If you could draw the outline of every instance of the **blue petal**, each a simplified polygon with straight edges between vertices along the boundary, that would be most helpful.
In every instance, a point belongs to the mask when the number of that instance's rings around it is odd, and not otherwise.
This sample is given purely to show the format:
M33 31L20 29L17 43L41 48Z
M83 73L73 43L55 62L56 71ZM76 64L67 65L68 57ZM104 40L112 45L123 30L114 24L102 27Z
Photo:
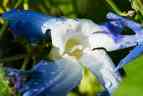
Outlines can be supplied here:
M107 15L107 19L112 20L118 21L117 20L121 22L122 26L123 26L127 27L131 29L137 34L142 34L143 32L143 30L141 24L138 23L132 20L129 20L129 19L125 17L119 16L111 12L110 11Z
M65 96L63 94L65 94L65 95L72 89L77 86L78 83L80 82L82 74L81 67L79 64L73 61L70 61L66 59L61 59L63 60L51 61L41 60L38 64L34 66L34 67L31 71L31 75L29 80L25 82L23 87L20 90L21 93L23 93L23 96L47 96L42 94L47 94L49 96L56 96L56 94L62 94L61 96Z
M124 27L120 21L118 20L114 20L116 21L112 21L106 22L104 26L105 26L114 34L119 34L123 31Z
M118 20L114 20L112 21L108 21L100 25L100 26L104 31L106 33L113 38L113 41L114 39L117 43L118 40L119 42L122 36L120 35L124 28L123 24L121 24L123 23Z
M55 17L46 16L42 14L31 11L17 10L10 10L12 11L5 12L2 16L5 20L9 21L9 24L10 28L12 31L15 37L20 36L25 38L31 42L35 42L45 37L45 36L42 32L41 27L44 22L52 18L53 18Z
M141 54L142 54L143 50L143 45L139 45L141 46L137 46L132 50L131 51L126 57L121 60L115 70L116 71L117 71L121 68L126 64L128 64L128 63L136 58Z

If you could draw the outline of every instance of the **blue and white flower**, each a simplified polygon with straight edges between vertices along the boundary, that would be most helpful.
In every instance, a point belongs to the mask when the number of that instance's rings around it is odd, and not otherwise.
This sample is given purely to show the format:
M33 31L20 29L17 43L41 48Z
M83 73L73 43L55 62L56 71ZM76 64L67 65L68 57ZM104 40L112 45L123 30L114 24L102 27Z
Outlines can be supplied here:
M109 52L121 49L136 46L138 46L130 52L130 54L123 58L119 68L124 65L123 61L127 63L135 58L143 51L143 47L139 47L137 41L143 41L143 31L141 25L133 21L123 17L116 15L112 13L108 13L107 16L108 21L102 24L96 24L90 20L84 19L70 19L57 17L47 16L32 11L28 11L12 10L14 11L7 12L3 14L4 18L9 21L9 26L13 33L16 38L20 36L25 38L32 43L35 43L41 39L50 38L52 43L53 48L49 54L50 59L54 61L42 60L37 64L26 74L31 78L24 83L22 88L19 88L19 91L25 96L64 96L77 85L80 81L82 77L82 66L88 67L91 72L96 76L98 80L108 92L110 96L113 91L117 88L122 78L121 77L116 69L110 56L108 56L107 51ZM122 35L121 33L126 26L133 30L137 34L133 35ZM133 54L138 51L136 55Z

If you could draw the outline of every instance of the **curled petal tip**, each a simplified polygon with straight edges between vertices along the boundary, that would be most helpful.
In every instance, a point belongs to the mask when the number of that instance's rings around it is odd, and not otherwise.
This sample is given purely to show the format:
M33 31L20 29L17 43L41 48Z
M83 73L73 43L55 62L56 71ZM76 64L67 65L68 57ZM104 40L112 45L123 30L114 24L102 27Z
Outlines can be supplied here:
M119 16L112 12L109 12L106 16L107 19L114 20L121 19L121 16Z

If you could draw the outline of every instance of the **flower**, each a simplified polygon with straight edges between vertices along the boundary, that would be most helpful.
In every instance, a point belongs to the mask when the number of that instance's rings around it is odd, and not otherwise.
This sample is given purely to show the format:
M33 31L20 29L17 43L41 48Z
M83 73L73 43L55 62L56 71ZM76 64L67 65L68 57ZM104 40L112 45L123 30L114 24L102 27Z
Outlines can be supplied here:
M142 32L140 24L128 19L116 15L112 13L108 13L107 18L109 21L104 23L100 25L94 23L90 20L83 19L79 20L51 17L53 16L46 16L32 11L28 11L12 10L14 11L7 12L3 14L4 18L9 21L10 27L16 37L21 36L27 39L34 44L37 40L38 42L42 39L46 38L50 38L53 46L51 52L48 54L52 57L49 56L52 61L42 60L37 64L30 70L23 72L30 78L24 82L20 87L16 88L25 96L64 96L80 82L82 75L82 65L88 67L90 71L94 73L100 82L107 90L110 95L118 86L119 82L121 79L120 75L114 71L115 67L112 61L104 49L108 50L108 46L112 51L114 48L109 46L118 42L111 42L113 41L120 40L121 33L125 27L131 28L136 34L140 34ZM100 43L95 41L108 41L107 43L105 42ZM100 34L98 38L96 33L103 33L102 35ZM19 83L17 85L19 86ZM19 82L19 78L18 81Z
M31 69L31 70L23 72L21 73L26 73L24 77L28 77L28 78L25 82L21 82L21 87L16 90L20 91L23 95L21 96L66 96L67 93L76 86L78 85L81 79L82 75L82 70L81 65L79 65L75 59L71 57L67 56L64 56L64 57L58 60L53 61L43 60L42 60ZM19 72L14 70L9 70L9 74L16 74ZM19 75L20 76L16 78L23 77Z

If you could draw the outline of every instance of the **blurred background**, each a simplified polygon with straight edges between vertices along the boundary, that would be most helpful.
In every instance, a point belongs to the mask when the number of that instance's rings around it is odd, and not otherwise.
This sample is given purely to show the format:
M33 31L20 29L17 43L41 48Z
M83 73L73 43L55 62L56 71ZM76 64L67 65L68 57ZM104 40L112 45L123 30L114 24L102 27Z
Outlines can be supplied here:
M5 12L15 8L20 9L28 10L32 10L52 16L64 16L70 18L85 18L90 19L97 23L101 23L107 20L105 17L107 13L111 11L114 12L119 15L123 16L127 16L131 19L136 21L142 24L143 20L143 0L0 0L0 15ZM143 56L141 56L129 64L124 67L126 72L126 74L121 84L113 96L143 96ZM95 96L98 92L102 91L102 87L97 81L95 76L87 69L85 69L84 76L79 86L77 86L74 90L70 92L68 96ZM11 36L9 33L8 35L9 31L7 28L7 23L5 23L0 17L0 57L1 59L3 56L7 57L15 55L20 52L24 52L25 51L23 47L19 44L14 44L14 43L9 40L11 40ZM19 68L18 61L12 62L10 61L5 64L1 63L0 70L0 96L19 96L19 94L14 91L14 89L9 86L9 83L7 79L4 75L5 74L3 71L3 66L10 66L14 67ZM110 53L116 64L126 53L127 55L127 51L122 50L114 54ZM5 59L8 60L12 58L10 58ZM16 50L18 48L21 50ZM0 63L2 60L0 59Z

